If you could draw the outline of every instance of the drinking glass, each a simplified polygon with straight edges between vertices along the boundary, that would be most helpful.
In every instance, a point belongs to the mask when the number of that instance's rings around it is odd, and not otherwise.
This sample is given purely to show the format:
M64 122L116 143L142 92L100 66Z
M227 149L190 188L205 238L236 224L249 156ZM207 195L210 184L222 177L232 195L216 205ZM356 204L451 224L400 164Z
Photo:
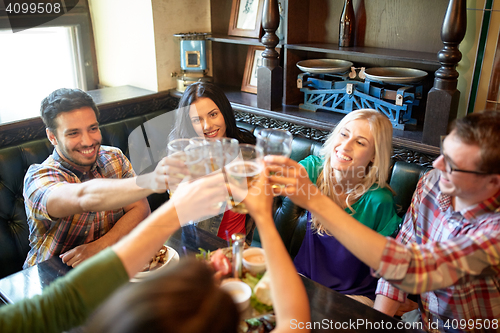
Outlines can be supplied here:
M256 134L257 141L256 145L262 148L264 156L271 155L278 155L288 157L290 157L291 152L292 148L292 141L293 137L290 132L284 130L276 129L259 129Z
M204 140L203 142L191 143L185 148L186 158L186 164L190 172L192 178L196 179L209 174L213 172L220 171L224 161L222 146L221 142L218 140Z
M257 131L256 135L257 141L257 146L263 148L264 156L271 155L277 155L281 156L290 157L292 148L292 143L293 137L291 133L287 131L278 129L262 129ZM272 185L273 188L280 188L285 187L282 185ZM271 172L270 174L275 174Z
M223 153L224 161L224 166L225 166L231 162L238 156L239 150L239 143L237 139L227 138L223 138L219 140L221 141Z
M224 160L223 156L222 143L218 140L206 140L202 143L192 143L185 148L186 156L186 164L189 170L192 179L197 179L204 176L218 172L222 172ZM225 202L225 200L216 204L216 208L221 208ZM197 223L193 221L189 224Z
M190 144L190 140L181 138L182 139L176 139L169 142L167 146L167 155L169 158L179 160L185 163L186 161L186 157L185 148ZM169 196L172 196L174 192L178 185L186 175L178 173L172 174L172 178L176 178L176 180L172 182L169 181Z
M224 168L227 176L229 187L234 189L238 188L247 190L258 178L263 169L262 159L263 157L263 153L262 148L254 145L244 144L239 144L239 156L231 162ZM247 214L248 210L243 202L236 200L231 195L229 203L233 212L243 214Z

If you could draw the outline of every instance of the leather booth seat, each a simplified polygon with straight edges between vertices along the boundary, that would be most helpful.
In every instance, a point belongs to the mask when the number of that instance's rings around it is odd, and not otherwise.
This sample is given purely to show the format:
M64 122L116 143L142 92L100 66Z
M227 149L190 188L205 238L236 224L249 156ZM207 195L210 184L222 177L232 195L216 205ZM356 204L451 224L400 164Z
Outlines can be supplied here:
M4 277L21 270L29 249L29 232L24 205L23 194L23 183L25 174L31 164L43 162L52 152L53 148L48 139L39 139L30 141L14 146L0 149L0 278ZM165 109L145 115L134 117L101 126L102 144L120 148L127 157L129 157L128 136L132 131L145 122L165 112ZM155 194L148 197L152 211L168 198L167 194Z
M289 253L294 258L298 252L304 238L306 230L307 220L306 210L293 204L290 199L282 197L276 197L274 204L274 221L278 230ZM393 160L390 171L390 186L396 192L395 201L398 211L398 215L403 216L406 212L409 206L418 181L422 175L430 169L416 164ZM320 156L319 155L322 144L316 141L297 137L292 140L292 152L290 157L295 161L299 161L310 155ZM254 234L252 245L260 247L260 238L257 229ZM252 125L242 123L238 125L245 128L255 133L258 128Z
M29 228L27 223L22 192L24 175L31 164L43 162L51 153L53 148L47 139L31 140L15 146L0 149L0 278L21 270L29 249ZM292 256L296 255L304 237L306 224L305 211L301 208L294 205L288 198L276 198L274 219L279 232L289 252ZM390 184L397 194L395 198L396 202L402 209L402 214L406 211L419 178L426 169L415 164L398 162L392 167ZM145 115L130 118L101 126L103 144L120 148L126 156L130 158L129 144L128 139L131 132L145 122L165 113L165 109ZM291 158L297 161L301 160L311 154L319 155L321 143L296 136L293 140ZM168 194L153 194L148 198L152 211L168 199ZM248 129L254 133L256 126L238 122L238 126ZM260 239L257 230L254 236L253 245L260 246Z

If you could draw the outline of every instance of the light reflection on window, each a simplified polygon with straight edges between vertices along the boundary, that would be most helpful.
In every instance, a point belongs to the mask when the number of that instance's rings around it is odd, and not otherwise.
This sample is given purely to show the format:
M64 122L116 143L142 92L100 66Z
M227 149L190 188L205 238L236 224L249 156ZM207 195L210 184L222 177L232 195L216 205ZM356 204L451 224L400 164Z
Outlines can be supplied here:
M78 88L85 89L82 78L78 55L75 27L49 27L47 28L34 28L15 33L10 30L0 30L0 44L2 48L0 55L0 123L4 124L10 122L39 116L40 104L41 100L53 91L59 88Z

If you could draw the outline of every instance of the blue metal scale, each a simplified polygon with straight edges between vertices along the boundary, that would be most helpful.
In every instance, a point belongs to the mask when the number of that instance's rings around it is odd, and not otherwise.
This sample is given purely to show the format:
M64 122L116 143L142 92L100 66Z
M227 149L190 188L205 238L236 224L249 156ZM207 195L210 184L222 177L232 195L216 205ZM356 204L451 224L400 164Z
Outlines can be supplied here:
M423 89L422 85L386 83L370 80L367 78L363 81L349 79L348 73L340 74L320 74L300 73L297 82L299 88L304 94L304 103L298 106L302 109L312 111L316 111L319 109L342 113L346 114L355 110L368 108L377 110L387 116L391 121L393 128L404 130L407 125L416 125L416 120L411 117L412 107L418 105L421 98Z

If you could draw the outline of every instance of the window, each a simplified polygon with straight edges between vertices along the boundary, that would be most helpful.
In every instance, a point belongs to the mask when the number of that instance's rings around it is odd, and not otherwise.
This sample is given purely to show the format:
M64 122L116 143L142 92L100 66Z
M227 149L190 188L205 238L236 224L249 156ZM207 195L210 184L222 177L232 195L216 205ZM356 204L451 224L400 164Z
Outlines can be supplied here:
M88 5L86 1L80 1L85 5L79 5L67 13L38 27L32 28L13 33L11 29L5 27L6 17L0 18L0 39L1 50L0 55L0 62L2 69L0 76L0 124L3 124L39 116L40 108L40 101L53 91L59 88L79 88L83 90L89 90L96 89L97 78L94 69L95 58L91 32ZM29 27L30 18L21 17L19 21Z
M35 28L22 31L14 34L10 31L0 31L0 44L5 51L0 54L0 62L3 68L0 78L0 90L3 96L0 100L0 122L4 123L39 116L40 103L42 99L55 90L61 87L87 89L86 85L82 78L82 69L80 65L79 53L77 48L75 27L51 27L47 28Z

